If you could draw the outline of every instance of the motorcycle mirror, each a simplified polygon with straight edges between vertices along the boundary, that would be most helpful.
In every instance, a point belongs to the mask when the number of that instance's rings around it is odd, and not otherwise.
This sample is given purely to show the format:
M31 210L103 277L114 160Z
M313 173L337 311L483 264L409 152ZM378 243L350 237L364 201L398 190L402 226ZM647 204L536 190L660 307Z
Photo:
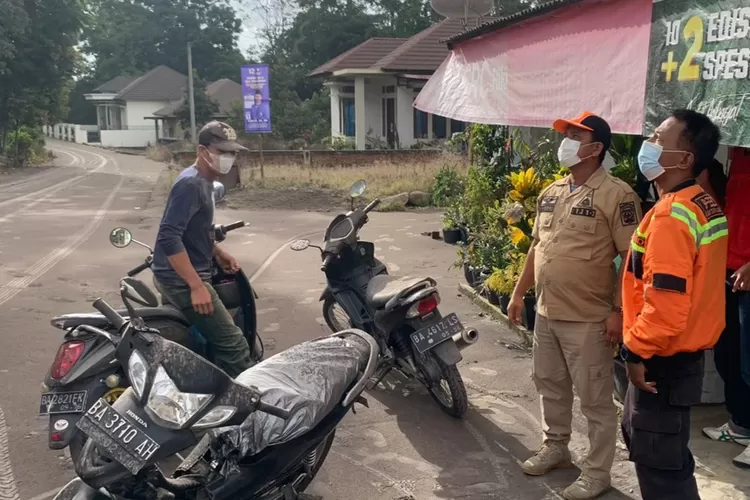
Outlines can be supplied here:
M223 200L226 194L226 189L222 182L217 181L213 181L213 190L214 202L218 203Z
M132 240L133 242L132 234L127 228L119 227L114 229L110 232L109 239L111 244L117 248L124 248L131 244Z
M356 198L361 196L365 192L367 184L365 180L359 180L354 183L351 187L349 193L351 198Z
M306 249L310 246L310 241L306 239L301 239L295 241L290 244L290 248L294 251L302 251Z

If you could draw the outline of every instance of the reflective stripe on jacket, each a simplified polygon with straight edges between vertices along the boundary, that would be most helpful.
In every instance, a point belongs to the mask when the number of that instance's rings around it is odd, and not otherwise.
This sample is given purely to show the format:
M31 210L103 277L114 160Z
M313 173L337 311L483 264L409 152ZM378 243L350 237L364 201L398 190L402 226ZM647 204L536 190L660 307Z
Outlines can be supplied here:
M676 187L672 192L665 194L645 216L633 236L627 260L627 270L623 279L623 291L624 343L630 351L645 359L655 356L670 356L679 352L693 352L714 347L725 325L725 288L728 230L727 220L717 202L692 180Z

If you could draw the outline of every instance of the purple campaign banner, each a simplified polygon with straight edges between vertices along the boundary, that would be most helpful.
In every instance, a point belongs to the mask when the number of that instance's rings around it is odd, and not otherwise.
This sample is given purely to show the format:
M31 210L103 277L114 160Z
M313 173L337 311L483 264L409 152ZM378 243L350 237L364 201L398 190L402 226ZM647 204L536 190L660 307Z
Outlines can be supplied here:
M270 105L269 74L268 65L248 65L241 68L242 87L245 119L245 131L248 133L270 133L272 130L271 126Z

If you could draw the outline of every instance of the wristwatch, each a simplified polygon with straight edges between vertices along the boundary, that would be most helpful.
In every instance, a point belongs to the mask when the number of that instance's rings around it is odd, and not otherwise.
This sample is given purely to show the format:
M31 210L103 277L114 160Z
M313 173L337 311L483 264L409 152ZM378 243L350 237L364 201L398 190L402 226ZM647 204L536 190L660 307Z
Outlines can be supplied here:
M623 361L627 363L641 363L645 360L639 356L628 349L627 346L623 344L620 350L620 356Z

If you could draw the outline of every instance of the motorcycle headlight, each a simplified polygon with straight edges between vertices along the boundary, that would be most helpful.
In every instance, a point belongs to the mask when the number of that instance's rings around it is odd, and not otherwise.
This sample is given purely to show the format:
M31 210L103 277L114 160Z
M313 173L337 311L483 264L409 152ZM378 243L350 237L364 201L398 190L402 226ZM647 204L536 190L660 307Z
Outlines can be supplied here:
M229 406L218 406L212 409L192 426L194 428L207 428L216 427L226 422L233 416L236 411L236 408Z
M179 391L162 366L158 366L147 401L147 408L163 421L173 424L181 428L203 408L212 399L212 395L202 394L186 393Z
M140 399L142 396L144 387L146 382L148 367L142 355L135 349L131 354L131 355L128 361L128 373L132 387L136 395Z

